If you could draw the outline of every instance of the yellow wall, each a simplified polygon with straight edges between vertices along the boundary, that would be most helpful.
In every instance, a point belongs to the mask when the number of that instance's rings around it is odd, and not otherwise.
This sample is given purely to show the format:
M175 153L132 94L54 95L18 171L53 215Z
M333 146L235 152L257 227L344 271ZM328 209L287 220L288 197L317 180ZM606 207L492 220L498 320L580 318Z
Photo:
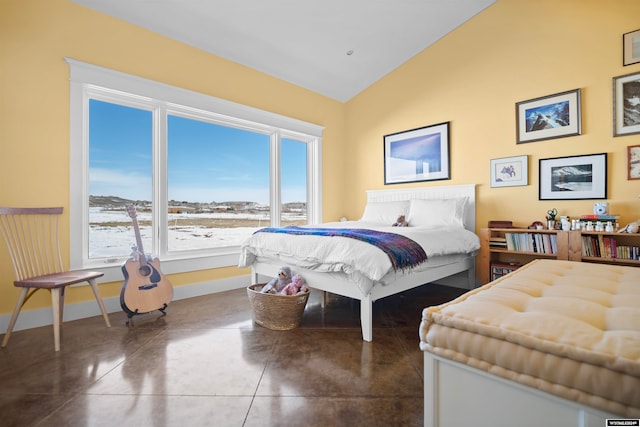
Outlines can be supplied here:
M344 163L342 143L344 139L344 104L150 32L65 0L0 0L0 206L32 206L59 205L69 207L69 68L63 57L71 58L195 91L324 126L323 143L323 164L333 172L324 174L323 184L325 206L323 213L325 218L338 219L341 212L339 208L343 199ZM18 292L12 285L13 275L4 244L0 247L0 314L11 312ZM249 272L232 267L170 276L174 286L232 277ZM68 302L93 299L91 292L83 288L72 288L67 295ZM119 295L121 283L100 285L104 297ZM29 303L28 309L51 305L45 292ZM64 222L62 236L68 236L68 223ZM68 241L65 237L63 252L68 253Z
M386 186L386 188L478 183L477 227L485 227L489 220L511 220L518 225L527 225L536 220L544 220L547 211L555 206L562 215L576 216L593 211L594 200L574 201L538 201L538 160L544 158L608 152L608 199L612 213L619 214L625 223L640 217L640 181L627 181L626 146L640 144L640 135L612 137L612 77L640 71L640 64L623 67L622 62L622 34L640 28L640 3L636 0L541 0L533 2L520 0L498 0L495 4L421 53L347 103L347 157L353 160L348 170L349 195L344 213L351 218L359 216L365 201L365 189L384 188L383 167L383 135L447 121L451 121L451 180ZM582 135L516 145L515 103L577 88L582 90ZM529 186L490 188L490 159L521 155L529 155Z
M323 141L323 178L324 219L335 220L341 216L360 217L365 201L364 190L383 188L383 135L445 121L451 121L451 180L386 186L392 187L478 183L477 227L485 226L489 219L509 219L522 226L543 218L548 209L555 206L561 214L576 215L591 212L593 201L538 201L538 158L609 152L608 197L612 210L626 222L640 217L640 181L626 180L626 146L640 144L640 135L612 138L612 77L640 71L640 64L622 67L621 34L639 28L640 4L637 0L539 0L533 3L520 0L501 0L375 84L345 105L64 0L0 0L0 205L61 205L69 208L69 69L63 58L68 57L326 126ZM515 103L576 88L582 88L582 135L517 145L515 137ZM529 185L525 187L489 188L489 159L529 154ZM17 293L11 284L10 264L3 247L0 254L0 314L10 313ZM247 273L232 267L171 276L174 286L235 276ZM73 288L68 297L70 302L92 299L87 289ZM121 283L100 285L104 297L118 295ZM45 297L29 307L49 305Z

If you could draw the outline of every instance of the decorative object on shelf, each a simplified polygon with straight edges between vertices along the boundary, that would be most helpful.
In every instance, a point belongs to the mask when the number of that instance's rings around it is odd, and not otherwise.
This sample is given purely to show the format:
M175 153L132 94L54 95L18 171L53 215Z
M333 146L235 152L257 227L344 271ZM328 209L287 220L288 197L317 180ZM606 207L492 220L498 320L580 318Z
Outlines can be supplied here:
M539 159L539 200L566 200L589 199L607 199L607 153L594 154L566 157Z
M619 233L638 233L638 232L640 228L640 220L638 221L632 222L628 224L623 228L619 230Z
M556 223L556 217L558 213L557 209L555 208L550 209L552 210L547 211L547 217L546 215L547 224L547 228L551 230L555 229Z
M580 106L581 90L577 89L516 103L516 118L517 144L549 139L572 136L581 134L581 110Z
M640 63L640 29L633 31L623 34L623 66L632 65L630 64Z
M594 205L594 214L597 215L608 215L609 213L609 203L607 202L596 202Z
M520 156L492 159L490 162L490 167L491 187L525 186L528 185L528 155Z
M640 179L640 145L636 145L632 146L627 146L627 162L628 180Z
M391 134L384 136L384 184L389 184L450 179L449 134L449 122L437 124Z
M540 230L544 228L544 226L542 222L538 221L533 221L532 224L528 226L528 229L533 229Z
M513 225L512 221L502 220L491 220L489 221L488 222L488 227L491 228L511 228L514 226Z
M613 100L614 112L613 116L614 130L614 137L640 133L640 72L629 74L613 78Z

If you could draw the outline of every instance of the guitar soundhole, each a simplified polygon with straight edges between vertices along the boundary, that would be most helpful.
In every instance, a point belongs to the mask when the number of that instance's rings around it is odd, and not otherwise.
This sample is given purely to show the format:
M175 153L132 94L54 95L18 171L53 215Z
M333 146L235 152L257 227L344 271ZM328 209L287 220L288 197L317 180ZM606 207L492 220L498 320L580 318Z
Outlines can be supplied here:
M147 265L142 265L144 266L140 266L139 271L142 276L148 276L152 273L152 269Z

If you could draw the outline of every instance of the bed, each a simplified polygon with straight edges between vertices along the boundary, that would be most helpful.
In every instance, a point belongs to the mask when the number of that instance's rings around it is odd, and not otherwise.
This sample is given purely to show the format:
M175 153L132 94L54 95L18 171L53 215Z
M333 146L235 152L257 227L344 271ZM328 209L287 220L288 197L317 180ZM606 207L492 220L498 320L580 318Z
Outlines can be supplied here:
M370 244L345 237L293 236L276 233L255 233L242 244L239 267L252 267L252 284L260 283L260 275L274 278L282 265L290 266L293 273L301 275L311 288L360 300L362 336L365 341L372 341L373 301L426 284L436 282L447 285L471 289L475 287L475 257L480 246L478 237L475 233L475 184L367 191L367 202L362 217L358 220L322 224L323 228L350 229L366 229L401 235L410 238L423 246L427 260L412 268L396 270L385 253ZM405 215L410 227L392 227L399 215Z
M424 351L425 411L424 426L470 425L487 426L538 426L542 425L583 426L604 426L607 419L640 419L640 268L609 264L595 264L546 259L534 261L507 275L439 306L424 308L420 331L420 347Z

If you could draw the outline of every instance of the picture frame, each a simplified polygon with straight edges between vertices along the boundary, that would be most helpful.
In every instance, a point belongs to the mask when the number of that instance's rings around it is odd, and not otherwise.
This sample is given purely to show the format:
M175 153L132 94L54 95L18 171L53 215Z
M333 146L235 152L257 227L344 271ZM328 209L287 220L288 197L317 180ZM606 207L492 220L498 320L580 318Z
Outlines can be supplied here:
M640 63L640 29L633 31L623 34L623 66L626 66L638 63Z
M490 160L490 177L491 187L499 187L524 186L528 185L528 156L526 155L520 156L500 158Z
M613 124L614 122L613 136L615 137L640 133L640 72L628 74L613 78Z
M518 144L551 139L581 135L581 88L563 92L516 103L516 120L517 140Z
M568 200L591 199L607 199L607 153L594 154L543 159L539 159L539 200Z
M450 122L436 124L390 134L384 136L384 185L391 184L425 181L445 180L450 178L449 132Z
M640 179L640 145L627 146L627 162L628 180L633 180Z

